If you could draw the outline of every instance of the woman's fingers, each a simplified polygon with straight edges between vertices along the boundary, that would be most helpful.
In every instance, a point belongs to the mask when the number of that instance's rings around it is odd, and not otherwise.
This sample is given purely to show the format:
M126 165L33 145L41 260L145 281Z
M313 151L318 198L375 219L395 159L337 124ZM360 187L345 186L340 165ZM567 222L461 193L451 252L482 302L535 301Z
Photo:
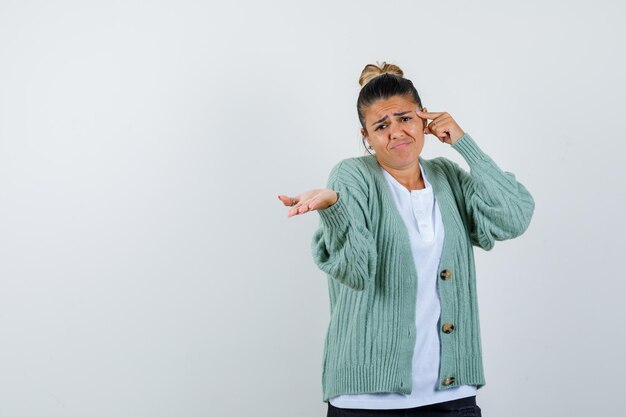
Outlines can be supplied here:
M432 120L432 122L428 123L424 131L425 134L434 134L438 136L435 129L437 128L441 129L442 125L446 119L451 117L445 112L427 112L416 110L416 114L425 121Z
M424 120L432 120L431 124L434 123L441 123L445 121L452 120L452 117L446 112L425 112L418 110L416 110L416 114L421 118Z
M415 110L417 115L424 120L432 120L432 122L428 123L424 130L424 134L433 134L443 143L454 144L460 137L464 136L464 132L448 112L427 112L419 110Z
M446 140L448 140L450 136L448 127L444 124L437 124L432 130L432 134L438 138L442 143L446 142Z
M320 194L316 194L314 197L307 199L297 203L288 213L288 217L289 217L306 213L310 211L317 210L319 206L319 199L315 198Z
M428 120L428 119L433 120L442 115L448 114L445 112L425 112L420 110L416 110L416 113L420 118Z
M328 207L336 202L338 197L334 190L326 189L314 189L303 193L293 198L282 194L278 195L278 198L282 201L285 206L291 207L288 213L288 217L290 217L311 211L323 209Z
M307 206L310 211L317 210L319 206L319 194L314 197L310 199Z
M291 217L295 215L301 214L309 210L307 209L303 209L309 200L303 201L302 202L300 196L294 197L290 197L282 194L277 197L283 202L284 206L288 206L292 208L288 212L288 217Z
M430 132L435 135L441 138L441 136L445 134L449 129L450 127L450 122L444 119L437 119L430 123L427 127L429 131Z
M299 213L298 212L299 207L292 207L288 212L288 217L291 217Z
M282 195L278 195L278 198L282 201L285 206L294 206L298 201L298 197L291 197L284 195L280 194Z
M288 213L288 217L305 213L310 210L309 209L309 201L311 200L304 200L306 201L299 202L294 205L292 209L290 209Z

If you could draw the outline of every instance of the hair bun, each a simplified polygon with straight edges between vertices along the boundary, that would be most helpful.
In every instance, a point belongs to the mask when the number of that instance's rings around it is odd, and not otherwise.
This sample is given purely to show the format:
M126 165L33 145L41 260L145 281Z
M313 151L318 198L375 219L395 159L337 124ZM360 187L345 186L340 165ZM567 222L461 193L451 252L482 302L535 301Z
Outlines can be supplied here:
M377 62L376 65L372 64L366 65L362 71L361 75L359 79L359 84L363 87L371 80L376 77L387 73L399 76L399 77L403 78L403 71L397 66L393 64L389 64L384 61L383 60L382 64Z

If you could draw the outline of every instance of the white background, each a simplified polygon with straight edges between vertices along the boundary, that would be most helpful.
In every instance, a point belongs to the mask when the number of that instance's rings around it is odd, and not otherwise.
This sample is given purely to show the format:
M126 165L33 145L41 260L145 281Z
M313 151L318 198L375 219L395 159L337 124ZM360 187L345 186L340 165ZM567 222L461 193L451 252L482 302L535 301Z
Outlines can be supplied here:
M403 67L430 111L447 111L504 170L512 172L535 196L536 211L528 231L518 239L498 243L491 252L475 249L487 385L477 394L485 416L604 416L624 413L622 380L626 373L624 247L625 166L624 101L624 7L620 1L348 1L344 2L56 1L0 1L0 417L326 416L321 389L321 357L329 314L326 276L313 264L309 242L318 223L318 213L288 219L276 196L324 186L332 165L346 157L363 155L355 106L360 71L366 64L385 60ZM423 154L427 158L443 155L468 167L455 150L429 135Z

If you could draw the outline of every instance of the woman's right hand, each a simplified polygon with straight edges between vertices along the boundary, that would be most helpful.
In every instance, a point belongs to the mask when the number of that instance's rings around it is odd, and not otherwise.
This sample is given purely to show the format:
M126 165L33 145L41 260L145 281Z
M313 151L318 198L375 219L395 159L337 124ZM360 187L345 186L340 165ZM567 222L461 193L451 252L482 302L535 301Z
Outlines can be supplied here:
M288 213L288 217L305 213L310 211L324 209L329 207L337 202L339 197L335 191L331 189L314 189L305 192L295 197L290 197L282 194L278 196L285 206L290 206L291 208Z

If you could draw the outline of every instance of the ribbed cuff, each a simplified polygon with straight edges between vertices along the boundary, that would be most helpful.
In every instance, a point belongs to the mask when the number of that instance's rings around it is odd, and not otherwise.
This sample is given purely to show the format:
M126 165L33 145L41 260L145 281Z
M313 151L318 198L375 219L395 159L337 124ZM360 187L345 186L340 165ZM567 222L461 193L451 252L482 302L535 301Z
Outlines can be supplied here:
M340 196L336 203L325 209L318 210L323 225L333 230L341 230L347 227L349 223L349 219L344 205L342 196Z
M460 153L469 164L475 163L487 159L487 155L483 152L470 135L467 132L453 144L451 146Z

